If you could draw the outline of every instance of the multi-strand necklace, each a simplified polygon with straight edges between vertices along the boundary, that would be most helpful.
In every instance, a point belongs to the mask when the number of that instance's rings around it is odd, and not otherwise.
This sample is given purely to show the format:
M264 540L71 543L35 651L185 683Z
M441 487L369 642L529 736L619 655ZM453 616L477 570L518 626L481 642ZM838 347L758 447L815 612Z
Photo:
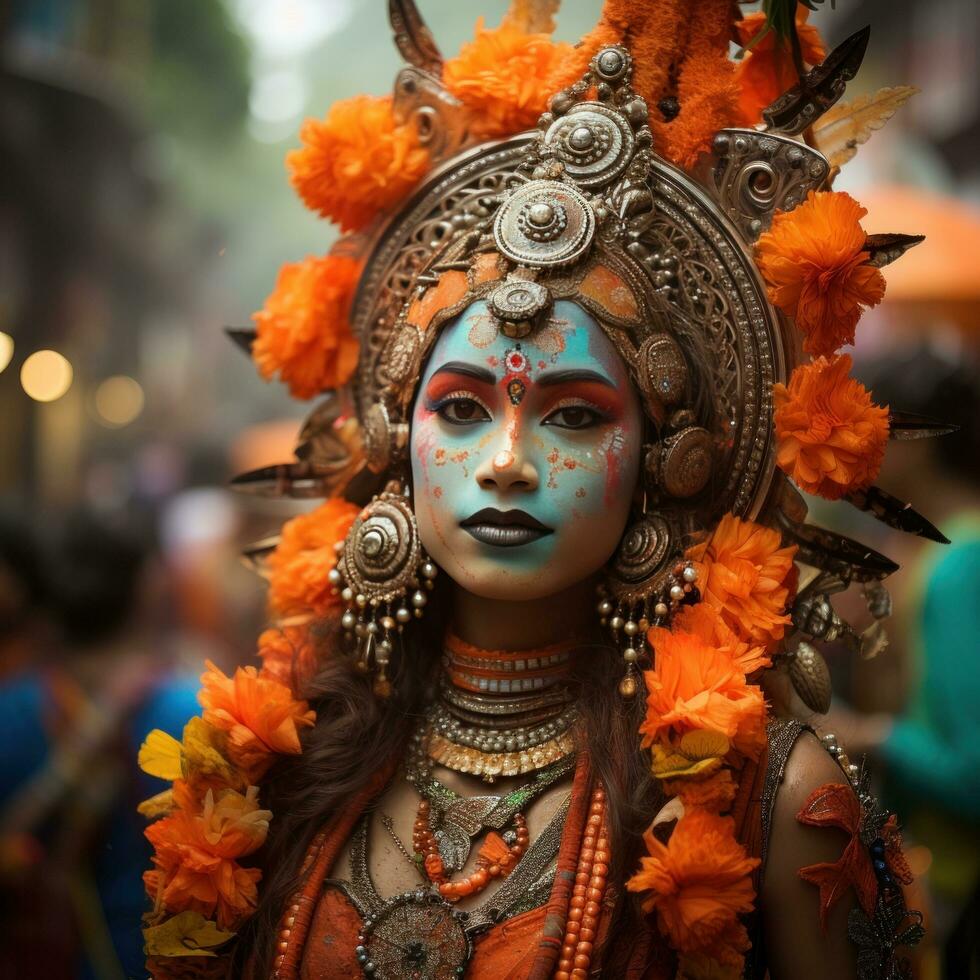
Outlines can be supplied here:
M398 848L427 884L383 901L377 893L367 869L367 816L355 836L351 854L352 875L347 894L365 917L355 953L366 975L378 980L415 976L461 977L473 952L473 938L505 917L538 906L551 892L555 863L570 801L563 800L545 828L532 844L525 814L532 801L570 775L577 765L572 728L576 715L566 683L571 645L518 653L480 651L452 637L446 643L443 678L437 698L426 712L414 734L405 764L405 775L420 796L409 849L394 832L393 821L382 813L382 823ZM490 785L499 777L526 775L527 780L508 792L465 797L438 779L432 770L438 765L480 777ZM462 899L482 892L495 880L505 879L487 901L464 912L454 906ZM481 835L475 865L468 875L459 877Z
M493 879L507 876L524 854L530 841L523 810L538 796L574 769L574 739L571 729L576 716L566 684L570 652L569 644L524 652L481 651L451 636L446 642L443 679L438 700L430 707L413 738L405 774L421 796L413 829L413 861L448 902L483 891ZM463 797L431 775L434 764L483 778L490 785L500 776L534 774L532 779L506 794ZM450 880L453 873L461 870L469 858L475 837L485 831L474 871L459 881Z
M531 651L483 651L451 636L447 639L444 657L444 673L439 699L431 706L419 733L431 762L462 773L480 776L486 783L493 783L497 778L531 773L564 758L575 749L571 728L576 716L566 684L572 645L562 644Z

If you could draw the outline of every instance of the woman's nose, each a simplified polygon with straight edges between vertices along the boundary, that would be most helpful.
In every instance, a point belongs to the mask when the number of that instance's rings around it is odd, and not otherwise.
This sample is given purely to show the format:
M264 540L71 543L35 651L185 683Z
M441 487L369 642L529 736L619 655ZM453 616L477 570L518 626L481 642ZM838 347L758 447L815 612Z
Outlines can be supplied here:
M481 488L487 490L512 491L510 490L532 491L538 487L539 479L537 470L530 458L524 453L518 440L508 441L490 457L483 460L476 469L474 475Z

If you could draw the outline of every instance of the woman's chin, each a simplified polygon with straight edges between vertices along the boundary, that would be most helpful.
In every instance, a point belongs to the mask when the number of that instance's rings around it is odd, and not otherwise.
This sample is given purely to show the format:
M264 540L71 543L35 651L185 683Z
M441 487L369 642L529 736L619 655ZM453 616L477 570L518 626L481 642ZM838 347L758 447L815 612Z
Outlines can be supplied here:
M534 601L555 595L590 577L596 569L589 567L579 567L567 561L562 562L554 555L543 556L530 554L527 548L495 548L488 554L489 549L485 545L476 556L471 553L464 555L456 553L442 565L443 572L457 585L473 595L486 599L501 601Z

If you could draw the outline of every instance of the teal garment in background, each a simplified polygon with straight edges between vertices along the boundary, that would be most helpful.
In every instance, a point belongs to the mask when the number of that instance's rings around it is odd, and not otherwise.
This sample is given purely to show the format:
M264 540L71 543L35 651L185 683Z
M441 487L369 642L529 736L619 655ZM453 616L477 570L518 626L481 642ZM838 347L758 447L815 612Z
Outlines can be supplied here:
M889 788L900 798L899 811L907 813L926 804L969 822L980 821L980 518L957 521L949 530L952 542L924 572L918 643L913 645L919 655L917 683L907 709L897 720L882 750L887 763Z

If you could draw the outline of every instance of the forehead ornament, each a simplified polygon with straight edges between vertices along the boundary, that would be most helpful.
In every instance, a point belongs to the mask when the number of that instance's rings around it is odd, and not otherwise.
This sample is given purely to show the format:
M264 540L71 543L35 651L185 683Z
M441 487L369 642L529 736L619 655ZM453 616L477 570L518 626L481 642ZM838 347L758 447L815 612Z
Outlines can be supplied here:
M505 282L494 290L488 298L488 307L492 315L500 322L501 330L510 339L520 339L527 336L542 317L552 307L552 298L550 292L544 285L521 278L509 278Z

